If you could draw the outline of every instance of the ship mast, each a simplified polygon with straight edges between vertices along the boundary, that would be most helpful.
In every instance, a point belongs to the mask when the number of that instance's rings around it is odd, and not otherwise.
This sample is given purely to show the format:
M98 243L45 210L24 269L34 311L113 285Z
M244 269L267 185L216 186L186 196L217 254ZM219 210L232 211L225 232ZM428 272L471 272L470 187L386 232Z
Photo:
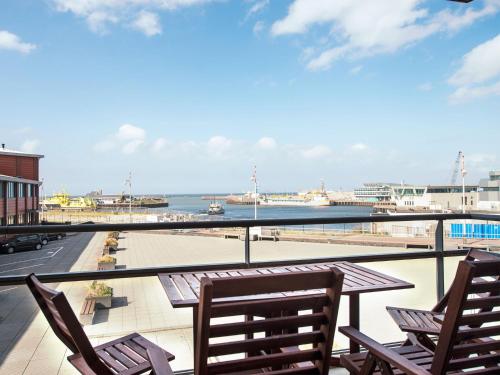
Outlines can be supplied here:
M257 220L257 196L258 192L257 185L257 180L256 167L254 164L253 174L251 180L253 181L254 185L254 219Z
M465 198L465 177L467 173L466 169L465 168L465 157L463 153L461 153L461 166L462 186L462 213L466 214L465 213L466 211Z
M131 224L132 222L132 174L133 173L129 172L129 176L128 178L125 182L126 186L127 184L129 188L129 220Z

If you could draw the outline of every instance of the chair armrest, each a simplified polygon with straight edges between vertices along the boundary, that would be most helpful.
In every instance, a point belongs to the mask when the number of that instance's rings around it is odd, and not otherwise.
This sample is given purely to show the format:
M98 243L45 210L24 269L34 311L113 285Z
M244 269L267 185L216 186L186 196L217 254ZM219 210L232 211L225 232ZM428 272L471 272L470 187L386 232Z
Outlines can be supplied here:
M350 339L356 342L367 349L372 355L389 363L409 375L431 375L431 373L405 358L396 352L388 348L374 340L352 327L349 326L345 327L339 327L339 331Z
M173 375L173 372L169 364L169 362L163 350L157 347L151 347L147 349L147 354L153 370L151 374L158 375Z

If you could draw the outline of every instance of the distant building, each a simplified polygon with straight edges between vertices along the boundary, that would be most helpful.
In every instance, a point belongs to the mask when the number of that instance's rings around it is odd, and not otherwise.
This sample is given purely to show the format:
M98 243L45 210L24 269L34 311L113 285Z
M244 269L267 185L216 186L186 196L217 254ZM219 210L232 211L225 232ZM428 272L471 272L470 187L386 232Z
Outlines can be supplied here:
M465 185L465 198L463 195L462 186L450 185L433 185L426 188L426 198L431 209L442 210L461 210L464 204L466 211L475 210L477 207L479 198L478 195L478 185Z
M429 185L418 185L387 183L368 183L361 187L354 190L355 199L372 202L389 203L393 203L397 208L406 209L455 210L461 210L464 204L466 210L471 210L477 208L478 198L478 186L474 185L469 185L465 186L465 200L463 199L462 186L448 185L441 185L437 186Z
M371 202L390 202L391 198L393 192L392 187L396 185L391 183L366 183L361 187L354 189L354 198L359 200Z
M491 210L500 211L500 169L495 171L490 171L489 178L481 179L479 183L479 199L478 208L482 210Z
M44 156L5 149L5 145L1 145L0 150L0 225L15 225L36 224L39 220L38 216L39 192L39 159Z

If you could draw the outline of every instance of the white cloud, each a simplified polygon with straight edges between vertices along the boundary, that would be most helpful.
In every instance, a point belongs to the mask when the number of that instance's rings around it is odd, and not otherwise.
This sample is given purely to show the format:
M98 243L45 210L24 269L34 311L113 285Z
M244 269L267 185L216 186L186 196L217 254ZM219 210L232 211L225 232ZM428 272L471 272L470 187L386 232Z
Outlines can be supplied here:
M264 150L271 150L276 148L277 147L277 143L274 138L268 137L261 137L256 144L257 147Z
M233 141L223 136L217 135L219 136L214 136L209 139L206 145L207 147L207 152L212 156L220 157L225 155L229 151L233 144Z
M148 36L152 36L157 35L162 33L162 28L160 22L159 16L154 13L142 10L132 24L132 27Z
M356 143L351 146L351 150L356 151L364 151L368 149L368 146L366 144L362 143Z
M363 68L363 66L362 65L358 65L354 67L349 70L349 73L352 75L356 75L360 73Z
M168 142L166 142L168 141L164 138L161 137L154 141L152 148L153 152L160 152L166 147Z
M450 103L455 104L461 103L485 97L492 96L496 96L500 95L500 82L490 85L471 87L466 86L457 88L449 97Z
M100 33L106 32L108 24L118 24L131 25L136 29L148 36L155 35L161 33L161 26L156 14L152 11L172 11L177 9L211 2L216 0L51 0L57 11L71 13L78 17L85 19L90 29L95 32Z
M500 2L496 0L485 0L485 4L481 9L470 5L452 13L449 8L433 14L429 9L422 6L423 0L384 0L370 1L348 0L341 1L335 0L295 0L289 8L287 16L277 21L272 25L271 32L274 36L293 34L303 34L307 32L314 26L323 25L328 27L327 43L324 43L324 37L320 38L318 52L308 60L306 65L309 70L325 70L330 68L335 61L342 59L357 59L384 53L391 53L408 46L439 32L455 32L477 20L496 13L500 10Z
M419 91L428 92L432 90L433 88L433 87L432 83L428 82L426 82L421 84L417 87Z
M97 152L107 152L119 147L124 154L134 154L141 146L145 144L146 138L146 131L142 128L129 124L122 124L115 133L94 145L94 150Z
M24 42L16 35L5 30L0 30L0 50L4 49L5 50L9 50L19 52L23 54L28 54L37 48L35 44L33 44Z
M31 153L35 152L38 147L40 143L40 141L36 139L26 139L21 146L21 151L22 151L26 153Z
M450 84L458 86L481 83L497 76L500 74L500 34L495 37L475 47L463 57L461 67L450 77L449 82Z
M254 26L253 28L253 32L255 35L259 35L264 29L265 27L265 23L262 21L257 21Z
M110 24L115 24L118 22L118 18L111 14L105 12L97 11L88 15L86 20L90 30L96 33L100 34L104 34L108 32L107 25Z
M253 15L258 13L265 9L268 5L269 4L269 0L260 0L253 3L253 4L248 11L246 15L245 20L246 20Z
M301 154L304 158L309 159L317 159L326 157L331 155L332 154L332 150L328 147L324 145L317 145L312 147L301 150Z
M123 140L135 140L139 139L144 140L146 134L145 130L139 127L129 124L125 124L119 127L117 134L116 134L118 139Z
M477 46L462 57L460 68L449 78L448 83L457 87L449 98L451 102L461 102L482 97L500 94L500 34L495 37Z
M131 154L135 153L138 149L138 148L144 144L144 140L142 139L135 139L125 143L122 147L122 152L125 154Z

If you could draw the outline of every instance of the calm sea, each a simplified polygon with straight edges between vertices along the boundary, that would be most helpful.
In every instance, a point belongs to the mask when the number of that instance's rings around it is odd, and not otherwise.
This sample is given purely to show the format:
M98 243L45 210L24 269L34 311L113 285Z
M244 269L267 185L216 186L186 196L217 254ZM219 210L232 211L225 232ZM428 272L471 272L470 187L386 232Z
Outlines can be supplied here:
M369 216L372 211L370 207L331 206L323 207L289 207L267 206L258 206L257 211L257 217L263 219L298 218L313 218L334 217L357 216ZM209 201L201 199L202 195L188 195L182 196L177 195L173 196L169 196L169 208L155 209L158 212L175 212L197 214L204 212L208 209ZM221 201L226 213L222 216L206 216L207 220L254 219L254 206L242 205L229 205ZM343 225L328 226L325 227L343 227ZM346 225L348 229L358 225Z

